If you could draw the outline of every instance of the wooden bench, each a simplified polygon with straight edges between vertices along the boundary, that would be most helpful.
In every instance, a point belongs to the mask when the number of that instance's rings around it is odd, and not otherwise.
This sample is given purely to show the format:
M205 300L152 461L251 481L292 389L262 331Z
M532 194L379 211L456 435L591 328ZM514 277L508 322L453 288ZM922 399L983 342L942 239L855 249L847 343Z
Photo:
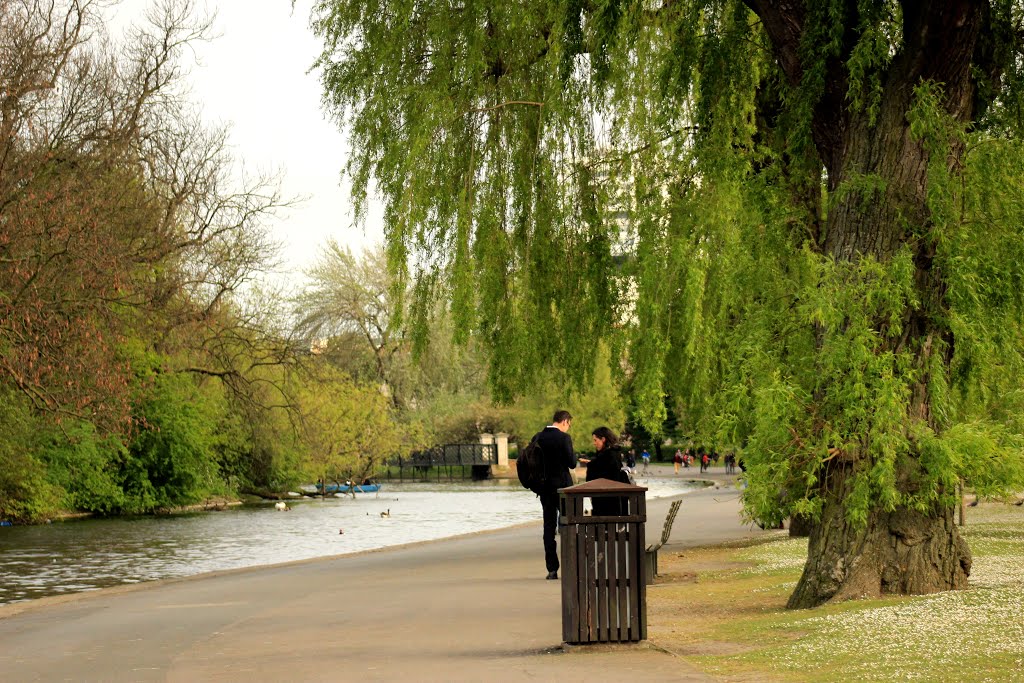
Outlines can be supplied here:
M672 502L665 520L660 540L658 543L651 545L646 548L646 570L645 583L648 585L652 584L654 578L658 573L658 551L669 539L674 521L682 502L682 499Z

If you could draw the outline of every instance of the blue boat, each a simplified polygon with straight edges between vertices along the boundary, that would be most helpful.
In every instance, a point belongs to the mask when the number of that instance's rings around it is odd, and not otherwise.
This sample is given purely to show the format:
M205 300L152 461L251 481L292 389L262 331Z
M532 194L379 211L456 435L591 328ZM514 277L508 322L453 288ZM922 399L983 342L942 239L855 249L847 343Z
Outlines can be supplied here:
M371 483L356 485L347 482L343 484L328 484L324 492L329 494L338 493L377 493L380 489L381 485L376 483ZM318 483L316 486L318 492L324 490L323 484Z

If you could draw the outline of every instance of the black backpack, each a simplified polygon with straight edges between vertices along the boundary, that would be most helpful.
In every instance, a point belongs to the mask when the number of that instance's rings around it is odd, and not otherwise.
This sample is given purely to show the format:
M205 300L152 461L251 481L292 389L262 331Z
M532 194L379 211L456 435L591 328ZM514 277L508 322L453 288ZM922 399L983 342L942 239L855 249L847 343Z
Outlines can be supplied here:
M518 455L516 462L517 474L522 486L539 495L542 491L545 481L545 475L542 458L542 449L535 437Z

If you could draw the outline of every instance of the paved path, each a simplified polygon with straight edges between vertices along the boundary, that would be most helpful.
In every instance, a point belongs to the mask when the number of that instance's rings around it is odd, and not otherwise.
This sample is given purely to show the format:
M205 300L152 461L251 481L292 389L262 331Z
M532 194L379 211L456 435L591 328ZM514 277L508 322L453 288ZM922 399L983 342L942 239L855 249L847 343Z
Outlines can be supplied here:
M0 607L0 681L42 681L446 681L711 681L681 660L647 645L561 647L560 581L545 581L539 522L528 526L370 553L213 574ZM686 496L668 548L739 538L757 532L738 523L736 491L711 489ZM660 535L668 500L650 501L648 539Z

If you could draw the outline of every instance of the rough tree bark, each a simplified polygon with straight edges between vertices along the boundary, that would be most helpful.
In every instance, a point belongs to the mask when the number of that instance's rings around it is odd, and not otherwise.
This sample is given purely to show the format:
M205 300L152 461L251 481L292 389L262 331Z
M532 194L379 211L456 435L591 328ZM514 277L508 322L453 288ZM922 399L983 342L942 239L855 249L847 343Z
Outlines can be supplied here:
M914 249L916 287L921 306L905 311L902 336L892 342L892 351L912 351L920 368L931 367L935 350L952 348L952 335L942 316L945 290L942 274L934 266L933 242L926 237L929 218L926 203L928 154L922 141L912 137L908 115L917 85L928 81L943 85L945 111L960 123L971 119L974 88L970 73L979 33L987 18L987 2L976 0L903 2L904 42L884 77L881 110L873 123L864 111L853 111L846 100L849 81L844 56L828 60L825 92L813 113L812 136L827 173L829 191L834 193L846 180L871 175L882 181L869 196L863 190L837 193L817 249L841 263L872 257L884 264L906 245ZM892 593L926 593L965 587L971 564L971 553L956 528L952 509L935 508L924 514L899 507L891 512L873 510L862 527L848 523L844 501L850 489L850 473L869 456L862 452L847 452L823 468L819 493L824 503L822 517L811 528L808 563L788 606L792 608L811 607L829 601ZM807 14L801 2L746 0L760 17L789 83L797 86L801 81L800 43ZM926 379L915 389L907 417L934 425ZM846 50L855 43L856 2L848 2ZM897 477L909 487L918 461L910 457ZM955 168L961 150L954 149L948 163Z

